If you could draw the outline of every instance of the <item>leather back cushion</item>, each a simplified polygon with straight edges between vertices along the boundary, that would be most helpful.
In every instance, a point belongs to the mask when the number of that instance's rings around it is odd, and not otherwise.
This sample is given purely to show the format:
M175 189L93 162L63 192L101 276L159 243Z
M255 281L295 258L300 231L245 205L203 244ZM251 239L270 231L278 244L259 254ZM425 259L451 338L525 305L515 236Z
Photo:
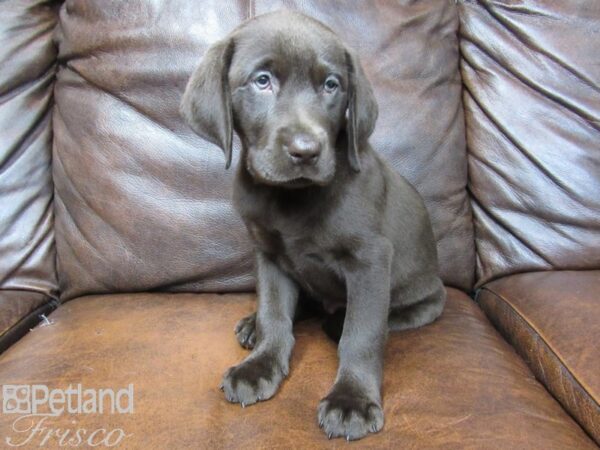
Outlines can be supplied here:
M54 169L57 198L57 246L64 299L88 293L147 290L196 291L248 290L254 288L252 248L245 229L229 203L234 170L225 171L222 151L193 134L178 115L178 105L186 81L208 47L246 18L283 7L301 10L331 25L360 54L380 104L380 118L371 143L422 192L431 213L438 242L443 278L449 284L468 289L474 276L474 248L469 204L466 191L467 169L456 32L459 20L453 3L436 0L388 2L352 2L342 7L336 1L271 1L237 2L177 0L112 2L90 0L66 3L61 12L58 34L60 65L56 91Z
M0 3L0 291L0 335L4 331L7 318L17 319L38 305L43 298L56 298L58 289L55 269L54 224L52 200L53 190L51 175L51 149L52 137L51 122L52 96L55 67L56 50L52 42L52 33L57 21L57 8L43 1L26 0ZM16 305L17 301L30 306Z
M479 2L465 1L460 4L462 69L469 155L470 189L472 193L478 257L478 284L511 273L538 270L600 268L600 2L538 0L522 2Z

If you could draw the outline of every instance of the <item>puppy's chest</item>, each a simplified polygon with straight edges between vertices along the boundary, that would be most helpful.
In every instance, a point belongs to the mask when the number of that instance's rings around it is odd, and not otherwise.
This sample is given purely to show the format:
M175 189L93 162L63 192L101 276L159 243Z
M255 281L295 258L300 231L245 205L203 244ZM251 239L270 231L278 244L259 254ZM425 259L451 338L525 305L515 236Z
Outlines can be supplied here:
M305 236L293 236L274 227L268 227L252 221L248 226L249 231L258 249L271 257L283 271L289 275L305 290L319 299L337 302L345 300L345 283L338 263L319 239L310 230L306 231Z

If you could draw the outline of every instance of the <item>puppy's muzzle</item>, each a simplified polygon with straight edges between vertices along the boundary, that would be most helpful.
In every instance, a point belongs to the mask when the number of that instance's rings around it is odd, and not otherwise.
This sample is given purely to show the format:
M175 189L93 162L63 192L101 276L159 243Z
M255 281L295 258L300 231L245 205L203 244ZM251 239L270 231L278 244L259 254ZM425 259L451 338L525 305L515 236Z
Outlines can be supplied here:
M293 164L307 166L315 165L318 161L321 154L322 148L321 142L315 137L308 133L301 132L292 134L288 137L284 138L282 144L282 148L290 158Z

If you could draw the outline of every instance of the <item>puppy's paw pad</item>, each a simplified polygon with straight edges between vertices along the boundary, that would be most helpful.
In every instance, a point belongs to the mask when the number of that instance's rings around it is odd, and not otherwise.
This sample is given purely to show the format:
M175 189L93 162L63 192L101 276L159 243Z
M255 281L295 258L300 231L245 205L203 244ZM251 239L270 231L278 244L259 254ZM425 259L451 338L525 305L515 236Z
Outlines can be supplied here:
M350 441L360 439L364 437L369 433L375 433L379 431L383 428L384 420L383 412L380 406L366 397L349 395L342 393L333 392L321 401L318 410L318 419L319 425L330 439L336 437L340 437Z
M282 370L276 359L269 355L266 355L252 356L237 366L234 366L225 372L221 386L227 400L233 403L239 403L244 407L271 398L276 392L287 371Z
M249 349L253 349L255 345L256 341L256 313L254 313L246 317L245 317L238 322L234 330L238 341L243 348Z

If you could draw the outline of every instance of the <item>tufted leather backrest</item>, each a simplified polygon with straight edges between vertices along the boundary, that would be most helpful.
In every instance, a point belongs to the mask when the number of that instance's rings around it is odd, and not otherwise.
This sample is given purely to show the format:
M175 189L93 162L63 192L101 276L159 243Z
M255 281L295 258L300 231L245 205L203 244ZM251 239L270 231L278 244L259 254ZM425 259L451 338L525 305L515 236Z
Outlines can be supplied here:
M56 52L52 39L52 33L57 20L57 3L45 1L0 1L0 295L0 337L26 315L58 295L55 265L53 194L51 174L51 144L52 140L51 115Z
M472 194L478 258L478 285L501 276L517 272L558 269L600 269L600 2L582 0L490 1L465 1L460 2L462 70L468 141L470 190Z
M67 1L61 10L58 34L59 58L54 119L54 176L56 187L56 233L61 286L65 299L88 293L152 290L228 291L253 289L253 255L248 235L230 203L233 170L225 171L222 151L193 134L178 115L178 106L186 81L208 47L247 18L283 7L298 9L326 22L358 51L379 100L380 117L371 143L422 192L433 219L444 281L467 290L472 284L474 272L474 250L470 209L466 191L467 173L457 36L458 18L454 2L440 0L355 2L315 1L209 1L175 0L108 2L103 0ZM234 163L240 152L234 148Z

